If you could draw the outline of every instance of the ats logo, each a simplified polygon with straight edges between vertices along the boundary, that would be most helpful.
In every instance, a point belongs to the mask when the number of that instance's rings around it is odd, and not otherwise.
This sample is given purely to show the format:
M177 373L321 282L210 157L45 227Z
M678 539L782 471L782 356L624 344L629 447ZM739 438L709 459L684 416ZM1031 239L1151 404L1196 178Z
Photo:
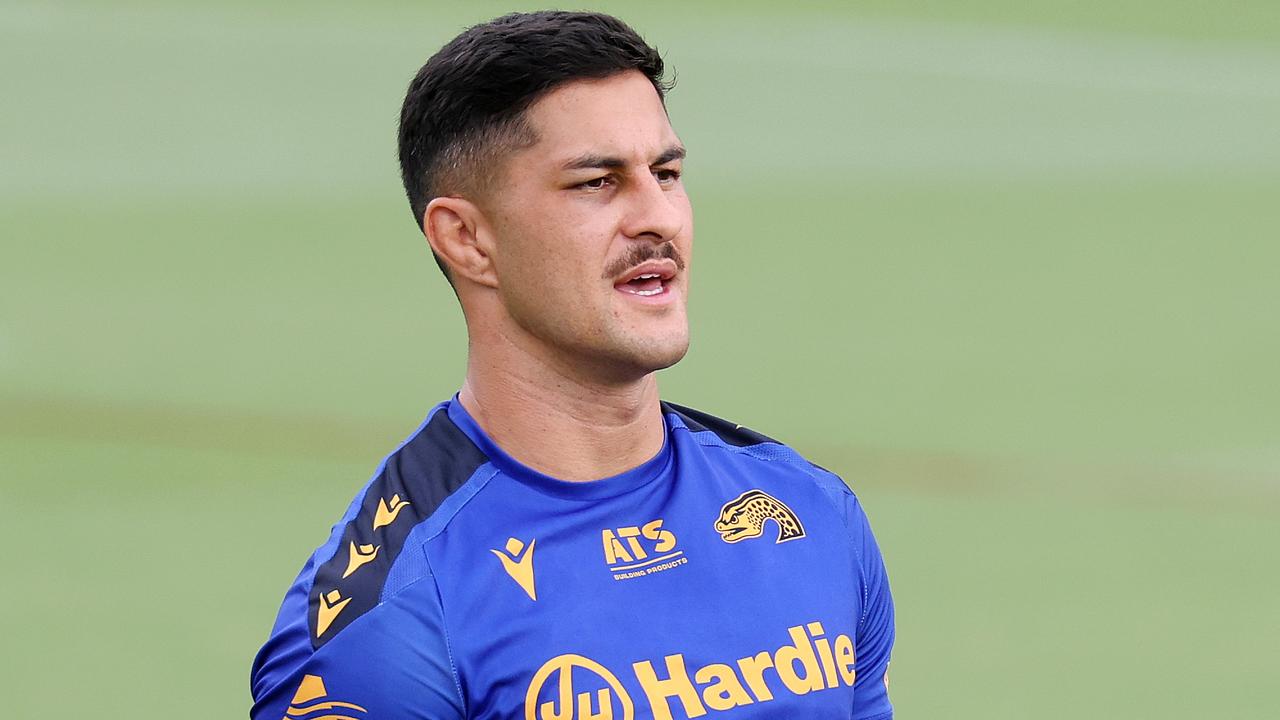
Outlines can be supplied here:
M675 568L688 562L682 550L676 550L677 538L671 531L663 529L663 519L657 519L640 526L628 526L602 530L602 543L605 561L615 580L628 580Z

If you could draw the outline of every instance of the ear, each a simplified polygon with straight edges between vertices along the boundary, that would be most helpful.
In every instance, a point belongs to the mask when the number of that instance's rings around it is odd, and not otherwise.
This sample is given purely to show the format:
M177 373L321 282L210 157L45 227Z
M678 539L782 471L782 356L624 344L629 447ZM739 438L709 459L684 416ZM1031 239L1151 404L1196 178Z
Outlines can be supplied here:
M491 235L483 213L477 205L465 199L457 197L437 197L430 202L424 211L424 233L433 251L443 259L455 281L462 278L483 286L497 287L497 279L491 255Z

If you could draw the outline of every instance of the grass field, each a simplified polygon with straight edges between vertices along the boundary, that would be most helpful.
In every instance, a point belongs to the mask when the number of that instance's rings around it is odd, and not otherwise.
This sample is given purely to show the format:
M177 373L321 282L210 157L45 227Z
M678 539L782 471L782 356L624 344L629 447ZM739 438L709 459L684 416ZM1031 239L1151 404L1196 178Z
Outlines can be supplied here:
M1280 706L1280 331L1280 6L1273 2L990 2L601 4L634 22L680 72L671 116L691 152L687 175L698 218L692 354L663 378L665 396L780 436L849 479L867 506L889 563L900 617L893 692L900 718L1277 718ZM0 527L7 550L0 605L0 674L9 715L26 718L244 716L249 665L289 580L387 450L458 385L464 360L461 319L404 207L394 162L394 126L405 83L425 58L461 27L524 4L295 3L0 3L0 340Z

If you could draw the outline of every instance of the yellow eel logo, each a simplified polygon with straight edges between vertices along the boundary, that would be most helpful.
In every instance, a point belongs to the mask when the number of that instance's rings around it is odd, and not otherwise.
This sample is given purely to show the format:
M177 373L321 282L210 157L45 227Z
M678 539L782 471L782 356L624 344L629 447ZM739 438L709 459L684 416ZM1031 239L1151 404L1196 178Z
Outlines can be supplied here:
M391 524L397 517L403 508L411 504L407 501L403 500L397 493L391 497L390 503L384 498L380 498L372 528L376 530L380 528Z
M847 633L828 638L822 624L816 621L787 628L788 643L738 658L691 668L683 653L668 654L661 661L641 660L630 664L635 682L643 692L653 720L674 720L673 709L687 719L775 700L775 692L799 695L853 687L856 681L856 659L854 643ZM553 657L534 674L525 697L525 720L632 720L635 714L634 702L615 674L599 663L576 653Z
M537 601L533 569L533 556L536 539L530 541L526 547L523 542L511 536L507 541L505 547L506 553L495 549L489 551L499 558L505 571L514 580L525 590L531 600Z
M527 692L525 702L525 720L624 720L634 720L634 703L616 676L601 664L580 655L568 654L556 657L544 664L533 677ZM554 676L556 680L555 691L551 699L538 702L544 688ZM575 693L575 682L580 686L589 686L590 691ZM579 671L575 680L575 669Z
M797 515L785 504L761 490L753 489L724 505L714 526L726 543L733 543L763 535L766 521L773 520L779 529L776 544L805 537L805 532Z
M359 720L368 712L365 708L355 704L327 699L327 691L321 676L305 675L282 720L301 720L309 717L315 720ZM313 715L322 711L328 711L321 715Z

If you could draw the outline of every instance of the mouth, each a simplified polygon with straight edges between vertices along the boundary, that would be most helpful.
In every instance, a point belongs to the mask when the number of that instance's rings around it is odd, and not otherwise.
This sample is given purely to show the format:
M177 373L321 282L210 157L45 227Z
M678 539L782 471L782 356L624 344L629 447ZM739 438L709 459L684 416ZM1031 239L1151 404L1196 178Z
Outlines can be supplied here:
M614 286L616 290L639 299L655 300L671 294L673 282L678 271L676 263L669 259L647 261L630 269L615 281Z
M723 539L727 542L734 542L743 538L742 537L748 530L747 528L728 526L720 522L716 522L715 529L721 534Z

